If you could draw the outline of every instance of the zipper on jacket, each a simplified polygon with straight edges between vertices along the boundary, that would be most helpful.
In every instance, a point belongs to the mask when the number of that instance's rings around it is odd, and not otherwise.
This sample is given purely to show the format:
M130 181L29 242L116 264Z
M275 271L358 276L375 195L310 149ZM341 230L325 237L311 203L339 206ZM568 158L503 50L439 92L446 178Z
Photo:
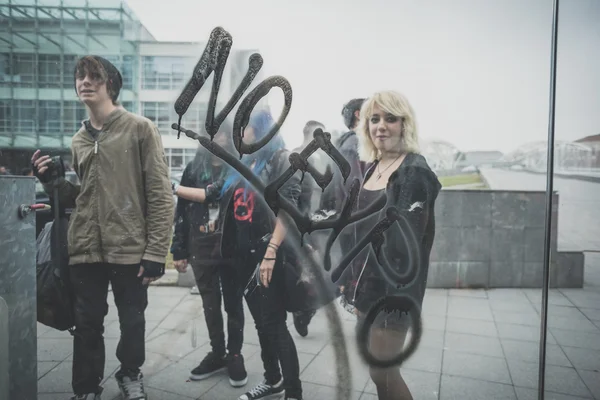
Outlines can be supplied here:
M94 154L98 154L98 142L96 139L94 146Z

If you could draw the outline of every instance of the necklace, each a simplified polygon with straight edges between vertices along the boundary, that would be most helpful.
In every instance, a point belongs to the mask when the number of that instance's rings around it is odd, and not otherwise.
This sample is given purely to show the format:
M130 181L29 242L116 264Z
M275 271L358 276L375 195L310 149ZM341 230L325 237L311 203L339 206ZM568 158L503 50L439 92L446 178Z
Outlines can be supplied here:
M402 155L402 153L391 163L382 171L380 169L380 163L377 164L377 172L376 181L377 181L381 178L382 174L392 166Z

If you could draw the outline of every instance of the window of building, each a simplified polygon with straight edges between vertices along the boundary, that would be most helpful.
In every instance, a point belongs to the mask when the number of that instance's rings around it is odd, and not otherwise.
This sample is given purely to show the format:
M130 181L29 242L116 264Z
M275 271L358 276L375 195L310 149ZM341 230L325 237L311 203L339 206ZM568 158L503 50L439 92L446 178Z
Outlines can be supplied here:
M0 103L0 133L11 133L11 128L10 124L11 122L11 105L9 100L2 100Z
M77 61L80 58L74 54L65 54L63 58L63 72L64 76L63 87L66 88L74 88L74 71Z
M56 88L60 87L61 81L61 59L60 55L39 54L38 58L39 84L39 88Z
M10 58L9 54L5 53L0 53L0 86L8 86L9 82L12 81L12 76L10 73Z
M35 133L36 129L36 115L35 104L33 100L16 100L14 105L15 119L14 117L15 129L17 134L22 133Z
M173 103L165 102L144 102L142 105L142 115L151 120L158 128L161 134L171 134L171 124L177 120L173 118L175 114L173 107Z
M142 88L149 90L179 90L183 88L186 74L192 74L195 59L188 57L143 56L142 59Z
M38 126L38 132L41 134L54 135L59 136L63 134L61 130L61 101L39 101Z
M81 128L81 124L83 120L87 119L87 112L84 105L78 101L63 101L64 123L63 127L65 136L70 136L76 132Z
M135 56L123 56L123 60L122 65L120 70L122 75L123 81L123 88L126 89L133 90L134 86L133 81L134 83L135 60Z
M20 87L26 87L30 88L34 87L36 70L35 58L33 54L26 54L14 53L10 73L12 76L12 80L15 86Z
M192 161L196 153L196 149L165 149L165 154L167 159L168 165L171 170L177 170L181 171L185 168L188 163Z

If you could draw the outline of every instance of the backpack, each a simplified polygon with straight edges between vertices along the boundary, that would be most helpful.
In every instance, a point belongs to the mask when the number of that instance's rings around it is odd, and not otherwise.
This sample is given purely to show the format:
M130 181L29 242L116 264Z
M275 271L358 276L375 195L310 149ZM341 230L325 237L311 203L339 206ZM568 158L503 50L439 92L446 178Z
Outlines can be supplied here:
M66 249L67 240L68 218L58 216L58 210L55 210L55 220L47 223L37 239L37 258L36 265L37 287L37 321L52 328L62 331L68 330L73 335L75 322L73 301L69 275L68 255Z

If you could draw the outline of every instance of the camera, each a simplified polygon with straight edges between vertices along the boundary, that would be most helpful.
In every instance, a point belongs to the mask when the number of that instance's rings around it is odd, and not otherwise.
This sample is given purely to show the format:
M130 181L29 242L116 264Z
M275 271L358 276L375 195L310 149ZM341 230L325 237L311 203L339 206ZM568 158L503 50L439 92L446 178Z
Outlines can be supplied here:
M32 165L34 171L34 175L43 183L48 183L65 176L65 168L64 163L61 156L55 156L50 158L50 162L47 166L48 168L43 174L39 175L37 168Z

